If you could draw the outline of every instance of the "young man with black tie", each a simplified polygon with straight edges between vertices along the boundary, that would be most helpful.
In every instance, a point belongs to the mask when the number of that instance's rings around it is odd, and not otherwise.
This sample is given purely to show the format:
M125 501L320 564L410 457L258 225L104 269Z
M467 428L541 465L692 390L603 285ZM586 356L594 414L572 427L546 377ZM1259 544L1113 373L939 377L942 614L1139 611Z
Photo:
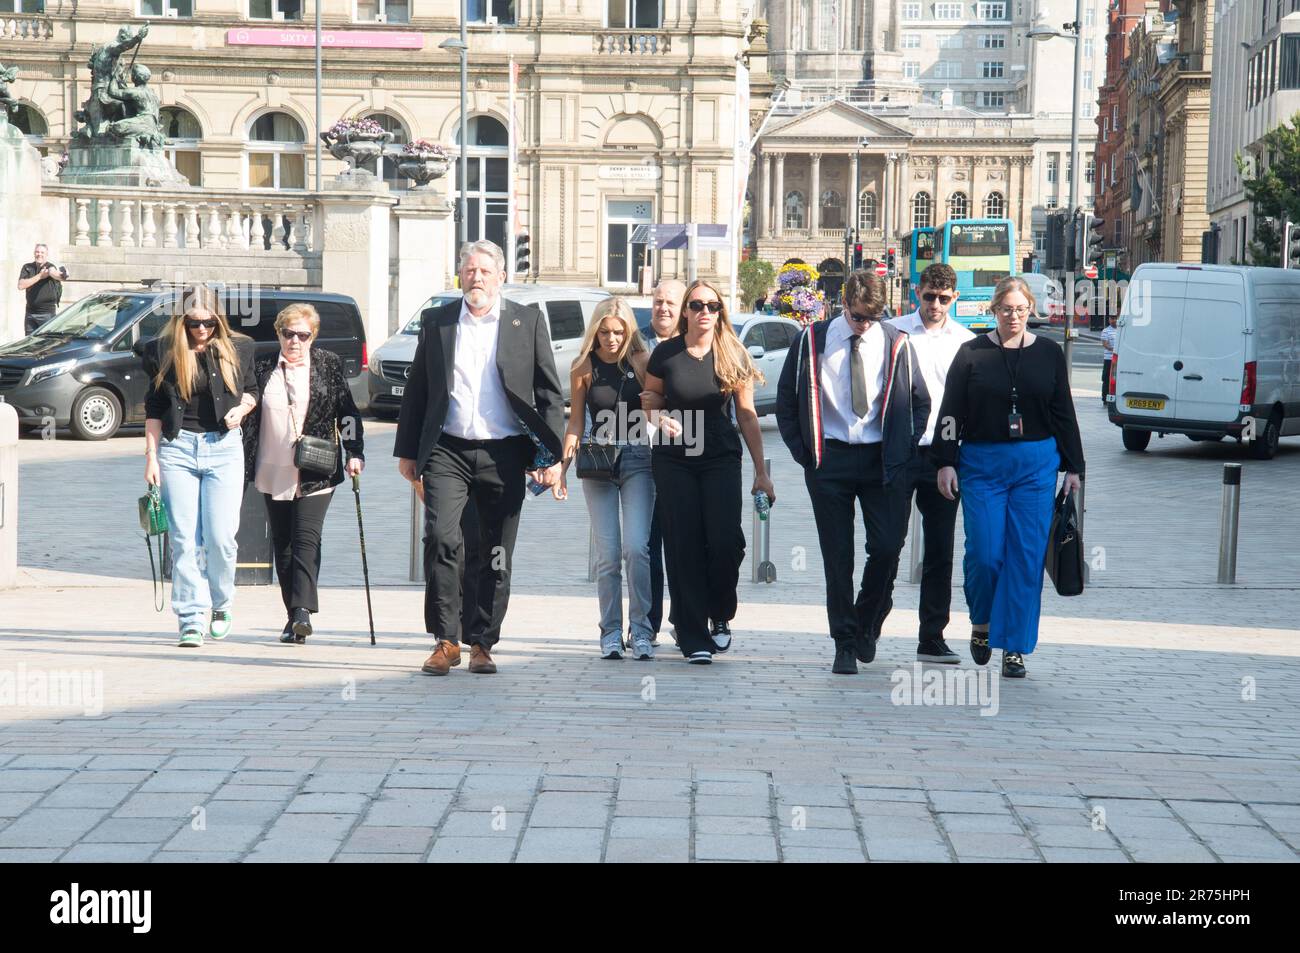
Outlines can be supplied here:
M922 520L923 544L922 582L920 587L918 660L957 665L961 658L948 647L943 636L950 617L954 537L958 503L941 495L937 486L937 468L929 455L948 371L961 345L976 336L949 313L959 296L956 272L949 266L938 262L923 269L918 282L919 305L916 311L888 322L909 335L931 402L931 411L920 444L921 451L909 467L905 483L904 520L900 532L905 537L913 493Z
M828 622L836 647L833 673L857 674L857 661L873 661L876 643L889 607L889 593L901 550L900 521L906 521L902 505L907 472L930 412L930 401L921 375L914 373L915 361L907 334L884 322L885 284L873 274L857 270L846 280L843 315L810 324L790 351L778 385L777 414L780 431L795 460L804 468L824 565ZM866 531L866 563L856 599L853 586L854 502L860 507Z
M490 652L498 640L508 603L514 544L528 476L547 487L558 484L564 427L563 400L546 322L538 310L501 299L506 264L501 249L489 241L475 241L462 248L458 271L464 298L424 312L422 328L400 414L394 449L403 478L422 487L426 508L425 530L426 628L438 642L421 670L430 675L445 675L461 661L461 638L471 646L470 672L484 674L497 672ZM465 580L465 593L474 593L478 607L469 630L462 634L461 573L464 545L461 517L471 495L477 507L481 561L476 588Z

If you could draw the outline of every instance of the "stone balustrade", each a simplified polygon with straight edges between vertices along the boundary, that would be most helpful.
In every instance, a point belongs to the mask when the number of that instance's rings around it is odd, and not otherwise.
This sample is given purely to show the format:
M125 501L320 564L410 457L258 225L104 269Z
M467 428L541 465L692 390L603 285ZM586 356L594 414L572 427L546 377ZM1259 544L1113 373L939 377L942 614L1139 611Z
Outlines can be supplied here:
M0 40L40 40L54 38L54 25L52 20L44 18L21 14L16 16L6 16L0 15Z
M69 246L164 248L306 254L313 249L317 205L311 197L288 199L281 194L264 198L244 192L203 189L185 191L47 186L46 193L66 196L69 202Z
M670 34L626 30L614 31L606 30L594 34L593 39L594 51L599 54L614 54L647 56L666 55L671 52L671 38Z

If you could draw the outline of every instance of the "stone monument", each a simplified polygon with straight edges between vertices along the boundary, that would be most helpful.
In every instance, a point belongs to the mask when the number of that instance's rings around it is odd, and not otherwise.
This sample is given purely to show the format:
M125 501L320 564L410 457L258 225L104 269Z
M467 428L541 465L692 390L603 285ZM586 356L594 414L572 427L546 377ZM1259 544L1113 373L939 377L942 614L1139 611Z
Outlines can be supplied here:
M138 28L121 27L112 43L94 47L87 62L91 71L91 93L84 106L73 115L82 125L73 136L68 147L69 161L59 176L63 183L114 186L188 187L188 180L172 166L161 150L165 139L160 121L160 99L148 85L151 74L147 66L135 63L140 47L150 30L147 22ZM130 52L129 62L123 63L121 57Z

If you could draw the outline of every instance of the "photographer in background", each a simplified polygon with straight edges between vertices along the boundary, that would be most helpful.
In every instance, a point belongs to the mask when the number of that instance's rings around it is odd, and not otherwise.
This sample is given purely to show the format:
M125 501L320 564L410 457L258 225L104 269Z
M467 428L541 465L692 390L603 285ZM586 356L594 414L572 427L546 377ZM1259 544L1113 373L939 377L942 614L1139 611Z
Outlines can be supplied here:
M54 316L58 308L62 292L62 282L68 278L66 269L48 261L48 247L44 244L36 244L34 251L34 260L21 267L17 288L26 293L25 334L30 335L42 324Z

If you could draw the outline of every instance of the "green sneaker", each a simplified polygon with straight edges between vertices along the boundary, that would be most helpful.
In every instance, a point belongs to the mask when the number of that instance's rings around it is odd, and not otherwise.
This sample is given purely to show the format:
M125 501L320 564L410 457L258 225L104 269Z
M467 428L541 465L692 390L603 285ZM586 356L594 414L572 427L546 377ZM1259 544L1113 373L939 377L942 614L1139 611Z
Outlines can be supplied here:
M212 613L209 634L212 639L220 641L224 639L229 635L232 628L232 613L228 610L214 610Z
M197 630L185 630L181 635L178 643L178 647L193 648L201 647L203 643L203 633Z

